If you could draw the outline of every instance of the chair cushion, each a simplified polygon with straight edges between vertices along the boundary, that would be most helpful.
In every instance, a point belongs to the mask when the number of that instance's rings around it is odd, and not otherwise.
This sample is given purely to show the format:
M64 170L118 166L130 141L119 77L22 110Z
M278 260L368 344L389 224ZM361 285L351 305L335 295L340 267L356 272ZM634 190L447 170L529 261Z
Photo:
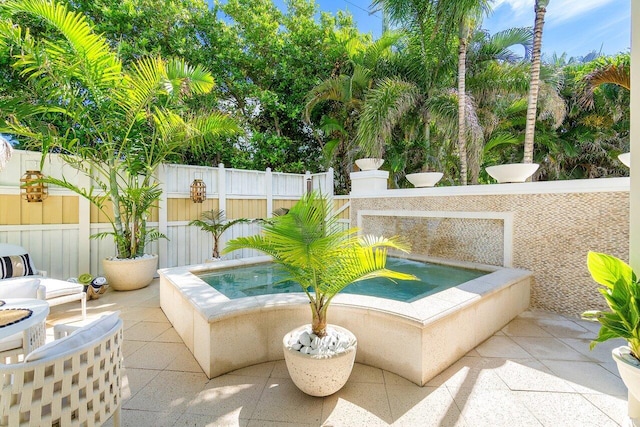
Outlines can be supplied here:
M0 298L38 298L38 292L40 285L40 279L33 277L30 278L24 277L14 278L10 280L0 280Z
M71 351L75 351L92 342L99 339L115 327L119 320L119 311L111 314L104 316L89 324L78 329L68 336L49 343L31 352L25 357L24 362L31 362L47 358L53 358Z
M23 347L23 332L18 333L7 337L0 340L0 353L10 350L18 349Z
M29 255L25 253L21 255L0 256L0 279L3 279L15 277L33 275L37 272L32 268L32 264Z
M40 278L40 284L45 286L46 290L46 299L49 299L69 295L77 294L82 293L84 288L82 284L74 283L66 281L48 278Z

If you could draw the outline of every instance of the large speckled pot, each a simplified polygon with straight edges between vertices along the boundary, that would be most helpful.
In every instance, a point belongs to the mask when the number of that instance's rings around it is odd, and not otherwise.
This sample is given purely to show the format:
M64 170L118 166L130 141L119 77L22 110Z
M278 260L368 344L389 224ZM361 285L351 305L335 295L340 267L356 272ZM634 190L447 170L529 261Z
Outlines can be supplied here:
M327 326L350 336L354 344L343 353L337 354L328 358L319 358L291 349L288 345L292 337L297 337L305 330L309 330L311 325L305 325L288 332L283 339L283 347L286 365L293 382L300 390L309 395L319 397L331 395L341 389L346 383L351 373L356 355L357 343L355 336L347 329L333 325Z
M631 419L633 426L640 426L640 362L631 355L631 349L627 346L622 346L612 350L612 356L617 365L621 377L628 390L628 414Z
M158 254L153 256L133 259L121 259L117 260L107 259L103 259L103 267L105 277L109 286L115 290L120 291L136 290L148 286L153 279L157 270L158 260Z

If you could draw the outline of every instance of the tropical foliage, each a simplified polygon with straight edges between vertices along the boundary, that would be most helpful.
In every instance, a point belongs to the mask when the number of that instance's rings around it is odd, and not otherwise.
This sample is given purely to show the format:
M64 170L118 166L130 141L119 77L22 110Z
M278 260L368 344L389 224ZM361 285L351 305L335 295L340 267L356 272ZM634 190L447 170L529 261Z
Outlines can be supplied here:
M231 220L227 220L223 210L214 209L202 212L200 219L192 220L189 225L198 227L202 230L212 235L213 240L212 259L220 259L219 242L221 237L225 231L237 224L251 221L243 217Z
M589 252L587 262L588 267L593 279L603 287L598 289L605 299L610 311L588 311L582 314L584 318L597 320L601 325L598 336L591 344L591 349L598 343L614 338L622 338L628 341L633 356L640 360L640 281L629 265L615 257L601 253Z
M160 56L139 58L127 68L103 37L96 34L85 16L62 5L44 0L5 1L2 5L2 13L9 18L18 14L27 14L40 20L60 37L54 41L33 36L29 30L7 19L2 22L0 45L5 51L15 49L12 66L19 71L28 88L21 97L3 101L0 106L8 119L2 125L2 131L20 137L27 144L43 150L43 162L47 152L60 152L67 163L88 177L101 192L48 176L47 181L73 191L86 198L102 212L111 224L112 231L97 236L111 235L115 240L118 258L130 258L142 255L148 242L164 237L154 229L147 228L147 218L162 193L154 173L163 162L182 153L185 146L200 147L210 140L239 131L235 122L223 114L213 111L189 111L184 108L185 99L193 95L210 92L215 84L211 74L200 66L192 66L179 59L164 60Z
M234 119L244 132L207 139L206 144L184 146L165 159L209 166L221 163L232 167L293 172L335 170L336 193L347 193L354 159L359 156L384 156L391 186L408 186L404 175L422 170L444 171L443 185L492 182L483 170L485 166L523 161L526 157L541 165L536 180L566 179L628 175L628 170L617 161L617 154L629 150L629 54L604 57L593 51L580 58L537 55L532 28L508 28L490 35L481 28L489 3L482 0L447 2L431 0L375 0L371 8L382 9L394 29L377 39L358 31L350 15L319 13L315 0L288 0L279 8L273 0L235 0L206 2L202 0L115 0L78 1L60 0L84 17L117 55L124 72L130 73L141 58L184 58L184 63L201 64L217 84L208 90L167 97L184 115L194 111L222 110ZM46 84L37 85L24 66L14 66L19 43L27 34L16 34L12 25L30 29L28 37L63 47L67 42L59 29L34 15L10 13L5 6L2 25L4 43L0 47L0 119L13 116L18 102L55 96ZM67 117L48 111L48 123L57 129L70 128ZM532 22L541 22L548 0L538 0L531 14ZM536 112L527 95L537 89ZM89 138L78 137L79 145L88 145ZM536 24L536 34L541 36L542 26ZM539 77L531 72L539 66ZM85 92L76 91L85 100Z
M246 248L258 250L273 257L274 262L286 272L287 279L298 283L309 299L312 313L312 332L320 337L326 336L327 310L334 297L351 283L371 278L380 277L399 280L415 280L414 276L385 269L388 249L408 251L407 246L395 238L387 238L371 236L358 236L355 228L345 230L338 222L338 216L333 214L331 201L321 196L316 191L306 195L284 215L277 216L263 223L263 232L259 235L234 239L228 243L223 253Z

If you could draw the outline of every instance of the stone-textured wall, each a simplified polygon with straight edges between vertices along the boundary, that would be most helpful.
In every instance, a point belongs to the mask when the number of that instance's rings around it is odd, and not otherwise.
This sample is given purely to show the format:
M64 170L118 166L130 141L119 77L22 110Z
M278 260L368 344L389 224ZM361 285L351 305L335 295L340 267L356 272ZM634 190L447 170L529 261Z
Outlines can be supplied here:
M392 236L402 236L411 244L411 252L435 257L500 266L504 266L503 248L504 240L503 221L498 219L413 217L391 216L363 216L362 229L375 235Z
M365 233L401 234L410 238L415 253L466 261L473 261L501 265L503 246L503 221L497 220L455 218L450 219L401 217L402 211L513 212L513 267L528 269L534 273L535 280L532 289L531 306L574 316L588 309L607 308L586 267L586 255L589 250L607 253L628 261L629 239L629 192L625 191L518 194L448 195L444 198L441 192L437 195L406 196L406 190L397 197L387 197L394 192L390 190L386 196L379 198L352 198L351 215L355 225L358 211L367 210L394 210L400 217L363 216L361 225Z

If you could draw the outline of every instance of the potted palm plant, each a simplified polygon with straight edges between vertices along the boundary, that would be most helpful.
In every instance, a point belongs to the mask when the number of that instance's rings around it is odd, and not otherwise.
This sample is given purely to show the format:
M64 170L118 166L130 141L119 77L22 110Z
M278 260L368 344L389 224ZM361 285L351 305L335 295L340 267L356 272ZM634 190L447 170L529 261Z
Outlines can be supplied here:
M630 266L618 258L601 253L589 252L587 262L589 271L596 282L603 286L599 291L604 297L610 311L588 311L581 315L585 318L598 321L601 325L598 336L591 344L591 349L598 343L614 338L622 338L628 341L628 346L618 347L612 350L612 356L618 367L621 377L628 389L628 413L631 418L640 421L640 281Z
M32 90L22 102L6 106L6 116L11 117L0 130L18 137L28 146L35 147L43 152L42 163L50 151L60 153L67 164L87 177L92 184L87 188L63 178L46 177L47 182L68 189L89 200L109 222L112 231L97 234L96 237L113 236L116 249L115 257L102 261L109 285L118 290L136 289L150 284L157 267L157 255L144 254L149 242L164 237L157 230L146 226L149 215L163 193L155 173L162 163L178 156L189 146L196 147L217 136L238 131L237 125L226 116L216 112L193 113L186 110L184 100L191 96L208 92L215 86L211 73L198 66L192 67L180 59L164 60L159 57L141 58L126 70L117 54L103 37L94 33L89 22L82 14L73 12L64 5L46 0L4 1L2 7L8 18L18 14L28 14L44 22L59 33L60 38L53 41L32 36L30 32L10 22L0 36L0 45L16 47L12 65L18 70Z
M283 269L288 279L298 283L308 298L311 311L311 324L294 329L283 337L283 347L286 364L293 381L303 392L315 396L326 396L334 393L346 383L353 365L357 344L356 338L350 331L327 323L327 311L335 296L351 283L375 277L404 280L414 280L415 276L385 269L388 249L407 251L407 246L395 238L389 239L371 236L357 236L357 229L343 229L332 209L330 201L313 191L306 195L285 214L262 222L263 232L259 235L239 238L229 241L223 253L245 248L259 250L273 257L273 261Z
M198 227L202 230L211 234L213 239L212 260L217 260L221 259L219 248L219 241L224 232L237 224L250 222L250 220L245 218L239 218L231 220L226 220L224 210L214 209L202 212L200 219L192 220L189 225Z

